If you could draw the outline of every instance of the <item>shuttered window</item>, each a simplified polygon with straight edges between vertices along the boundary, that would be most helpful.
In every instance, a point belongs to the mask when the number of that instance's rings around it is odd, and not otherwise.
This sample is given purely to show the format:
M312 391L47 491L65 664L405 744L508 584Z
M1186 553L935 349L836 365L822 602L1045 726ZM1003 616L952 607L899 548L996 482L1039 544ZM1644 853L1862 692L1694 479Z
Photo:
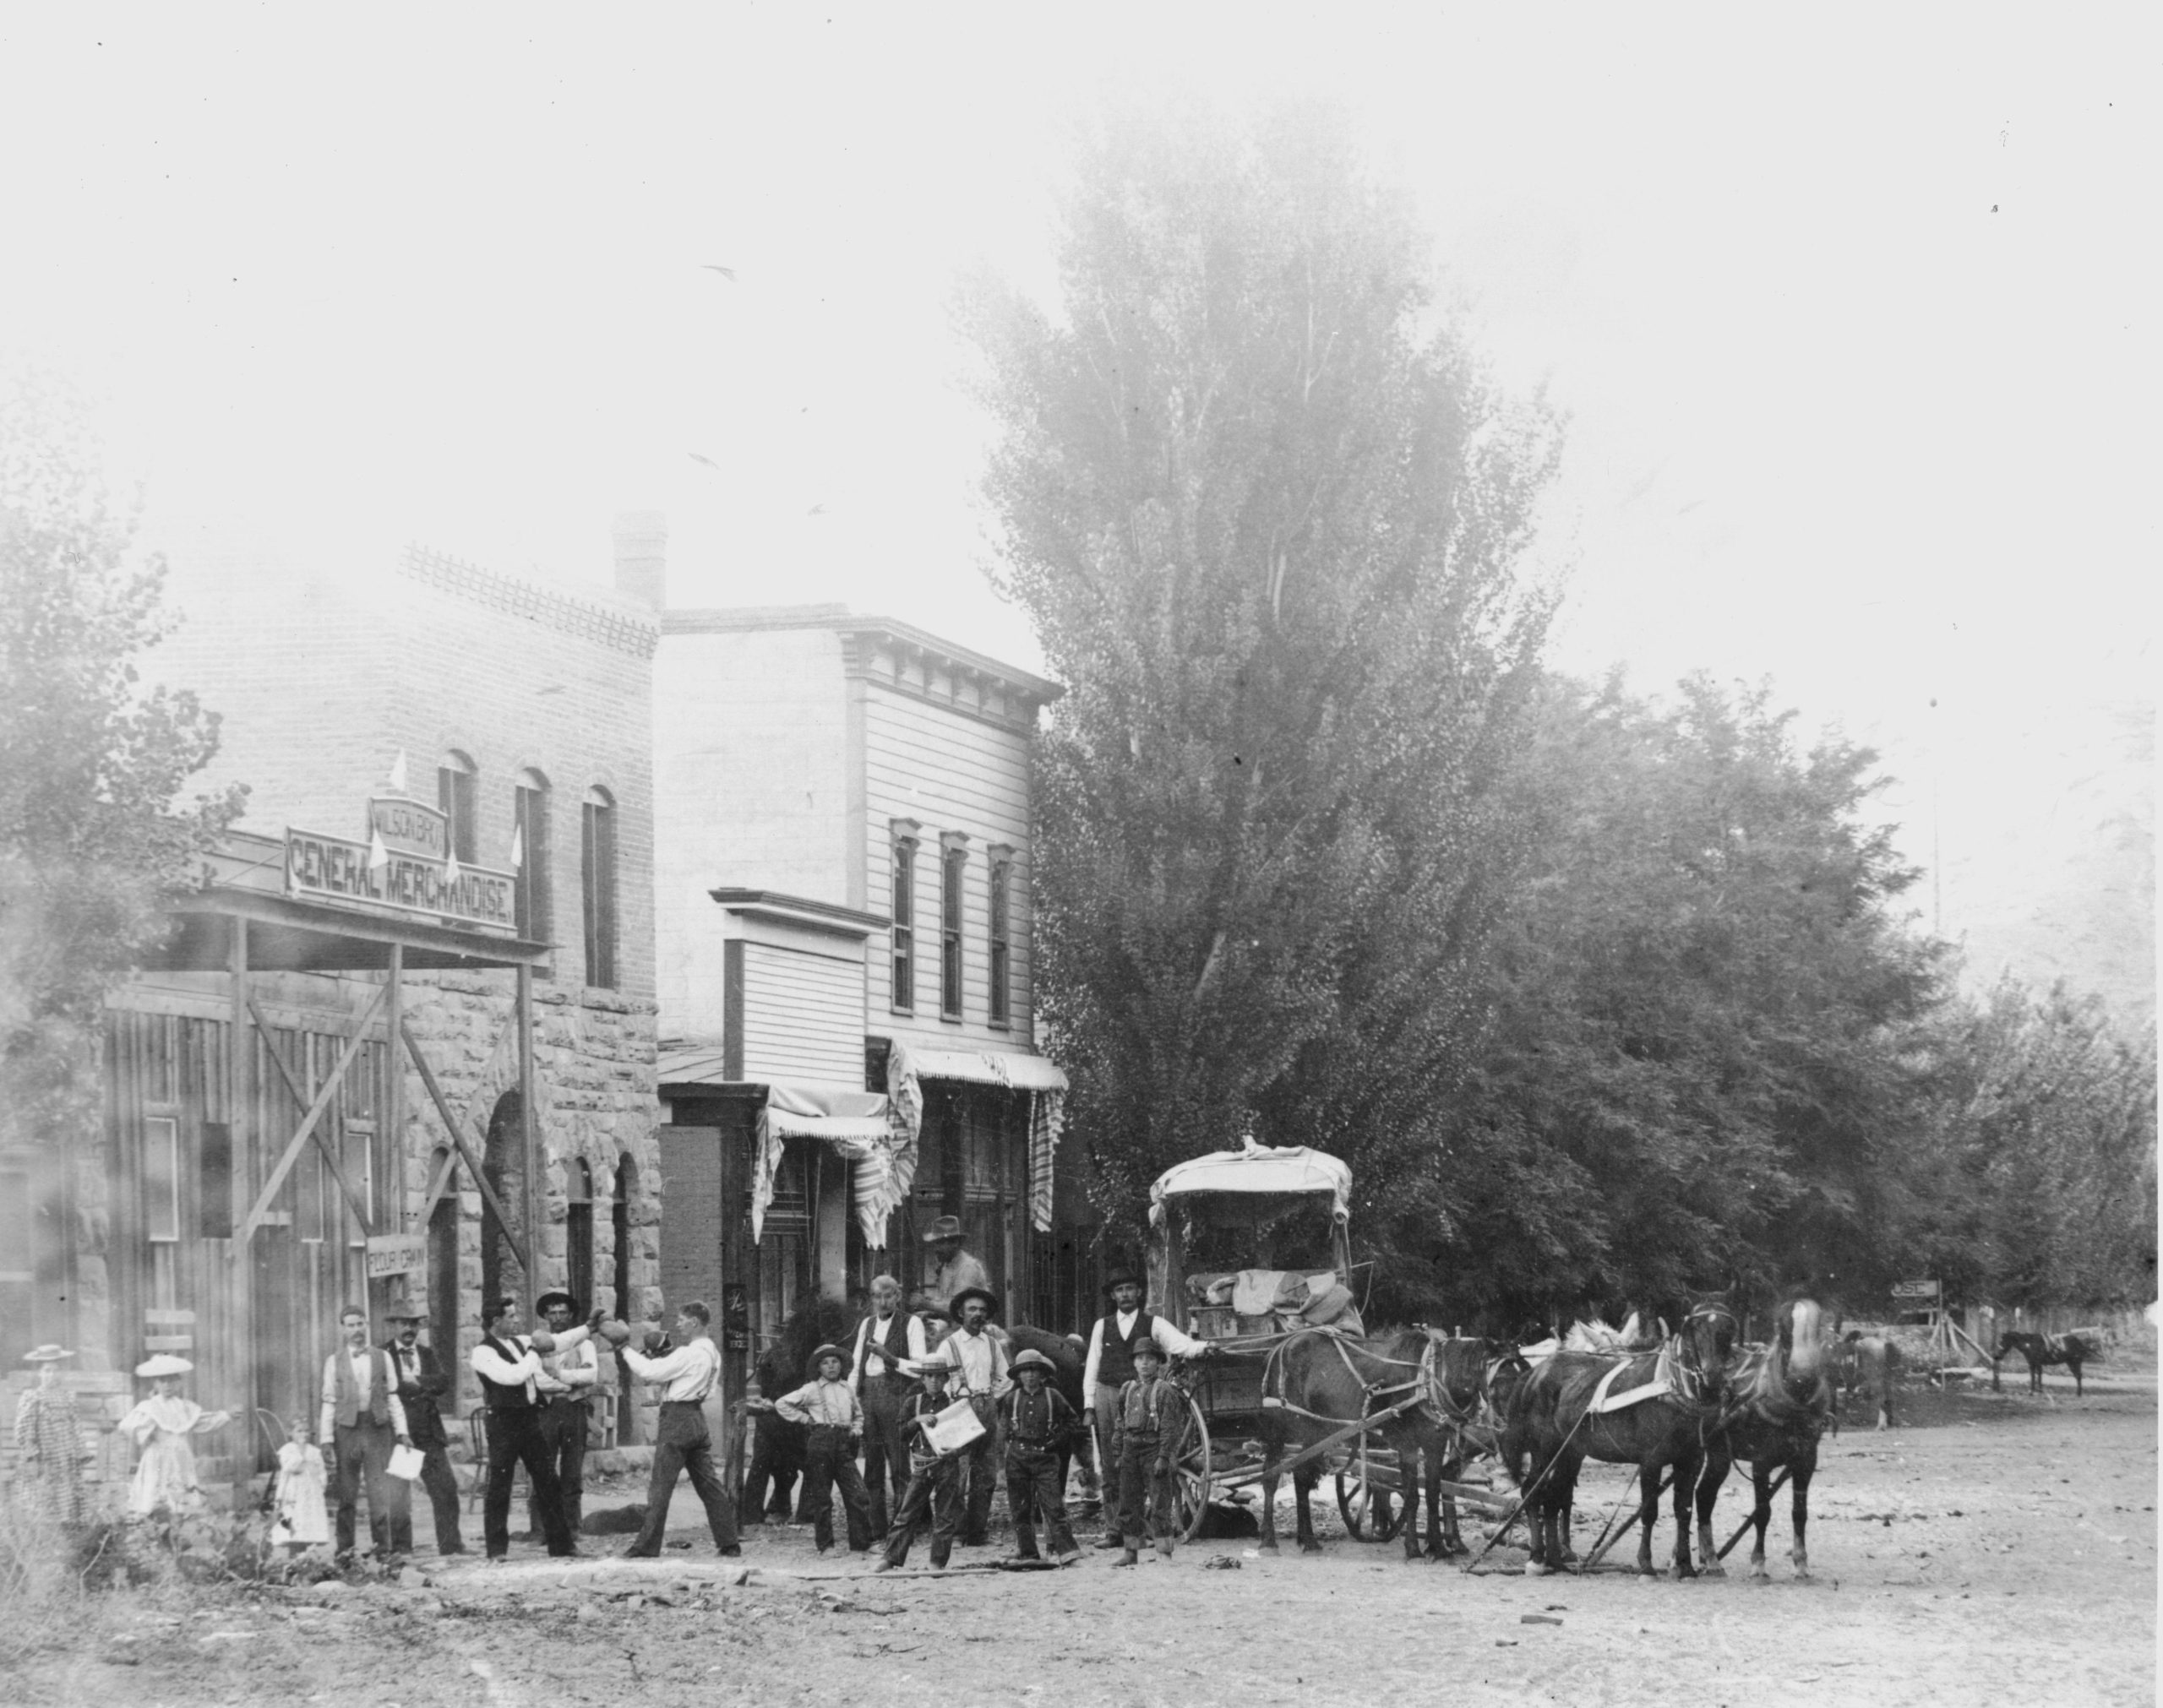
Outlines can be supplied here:
M586 982L590 987L614 988L618 983L618 924L617 837L613 802L603 790L591 790L583 808L582 861Z

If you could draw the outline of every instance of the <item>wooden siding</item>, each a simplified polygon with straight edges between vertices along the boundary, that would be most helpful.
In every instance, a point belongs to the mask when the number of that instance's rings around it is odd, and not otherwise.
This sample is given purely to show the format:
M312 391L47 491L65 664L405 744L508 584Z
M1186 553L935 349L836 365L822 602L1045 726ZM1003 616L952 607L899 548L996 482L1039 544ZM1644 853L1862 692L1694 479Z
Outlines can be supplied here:
M865 1015L870 1031L909 1036L937 1047L1028 1048L1032 1039L1029 755L1028 736L885 688L874 681L865 693L865 906L886 914L891 907L891 820L900 816L920 823L915 925L918 962L914 1014L905 1019L891 1011L889 941L877 934L868 942ZM942 1020L940 1011L940 834L953 830L968 836L962 910L962 1009L960 1021ZM1008 927L1010 953L1006 1025L996 1027L989 1016L989 847L1001 842L1013 848Z
M801 1080L844 1087L859 1085L863 1074L864 987L861 958L839 959L760 942L731 943L731 952L742 949L742 1077L750 1080Z

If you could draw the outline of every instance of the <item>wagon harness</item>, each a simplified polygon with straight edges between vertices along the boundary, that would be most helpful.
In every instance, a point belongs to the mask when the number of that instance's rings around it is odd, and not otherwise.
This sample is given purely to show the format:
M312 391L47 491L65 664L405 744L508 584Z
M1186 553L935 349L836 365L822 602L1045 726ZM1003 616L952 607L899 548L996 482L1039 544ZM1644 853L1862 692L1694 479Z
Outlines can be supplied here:
M1388 1421L1409 1410L1425 1407L1447 1428L1452 1414L1435 1368L1433 1341L1426 1342L1419 1360L1401 1360L1371 1352L1366 1354L1374 1363L1416 1373L1410 1379L1394 1383L1366 1381L1353 1361L1343 1335L1332 1329L1315 1326L1273 1341L1268 1349L1261 1386L1261 1403L1266 1408L1286 1412L1337 1428ZM1357 1419L1332 1417L1296 1405L1283 1395L1283 1353L1294 1341L1313 1335L1326 1336L1337 1351L1348 1374L1359 1387L1369 1408ZM1391 1401L1378 1410L1372 1408L1383 1396L1412 1393L1412 1398Z

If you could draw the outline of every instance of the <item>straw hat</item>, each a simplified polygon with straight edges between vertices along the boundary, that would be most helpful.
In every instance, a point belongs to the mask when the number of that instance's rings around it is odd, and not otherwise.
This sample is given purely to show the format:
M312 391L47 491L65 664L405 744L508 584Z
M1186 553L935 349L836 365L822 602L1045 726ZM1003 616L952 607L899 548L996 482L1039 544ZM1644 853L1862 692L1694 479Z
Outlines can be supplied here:
M140 1379L187 1374L194 1368L190 1361L171 1354L162 1353L154 1356L135 1368L133 1374Z
M952 1215L944 1215L933 1221L922 1237L922 1243L930 1244L945 1239L961 1239L964 1237L963 1227L959 1218Z
M25 1356L25 1362L37 1363L49 1363L75 1357L73 1350L64 1349L55 1343L48 1343L36 1347Z
M1027 1348L1018 1353L1010 1365L1010 1373L1016 1374L1025 1369L1035 1368L1043 1372L1048 1381L1056 1376L1057 1366L1045 1353L1033 1348Z

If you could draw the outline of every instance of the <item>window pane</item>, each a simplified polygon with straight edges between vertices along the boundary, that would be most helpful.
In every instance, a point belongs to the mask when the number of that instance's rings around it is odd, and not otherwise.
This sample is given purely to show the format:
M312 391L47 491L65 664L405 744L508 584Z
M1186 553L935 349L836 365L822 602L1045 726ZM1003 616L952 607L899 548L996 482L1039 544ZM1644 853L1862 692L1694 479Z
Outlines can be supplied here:
M146 1235L151 1241L177 1241L179 1237L179 1171L177 1122L172 1118L150 1118L144 1123L143 1186Z
M913 1009L913 862L915 844L903 838L894 845L891 949L891 1007L904 1011Z
M583 810L583 859L586 983L597 987L613 987L616 985L615 839L613 807L589 801Z
M233 1232L231 1126L224 1123L205 1123L202 1128L199 1161L200 1233L205 1238L230 1238Z
M520 935L530 940L548 941L552 929L551 901L548 885L550 817L548 791L522 786L515 791L515 815L517 830L519 860L517 869L517 923Z

